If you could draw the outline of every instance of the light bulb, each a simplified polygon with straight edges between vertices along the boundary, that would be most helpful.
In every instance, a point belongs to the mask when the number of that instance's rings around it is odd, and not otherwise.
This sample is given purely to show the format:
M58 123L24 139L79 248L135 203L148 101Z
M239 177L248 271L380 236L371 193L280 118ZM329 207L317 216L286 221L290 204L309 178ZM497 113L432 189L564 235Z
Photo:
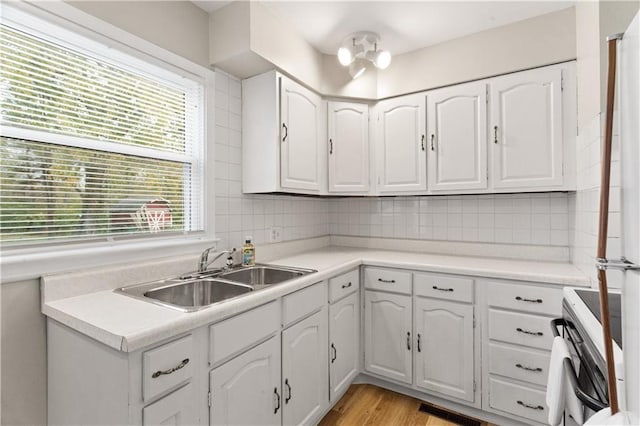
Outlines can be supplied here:
M375 58L373 62L375 66L379 69L385 69L390 65L391 59L391 55L389 51L383 50L379 50L376 54Z
M349 48L344 46L339 48L338 53L338 59L341 65L346 66L350 65L353 61L354 58L350 49Z

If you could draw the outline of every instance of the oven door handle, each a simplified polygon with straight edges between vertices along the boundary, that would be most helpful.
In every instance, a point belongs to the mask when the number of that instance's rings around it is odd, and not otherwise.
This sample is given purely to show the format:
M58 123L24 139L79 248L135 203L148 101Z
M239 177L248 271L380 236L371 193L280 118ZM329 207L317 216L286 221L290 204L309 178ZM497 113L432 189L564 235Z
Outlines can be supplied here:
M597 412L609 406L603 403L584 392L580 387L573 363L570 358L564 358L564 368L568 371L568 376L577 398L589 408ZM552 320L551 321L551 328L555 337L561 337L558 328L560 326L564 328L567 322L562 318L557 318Z

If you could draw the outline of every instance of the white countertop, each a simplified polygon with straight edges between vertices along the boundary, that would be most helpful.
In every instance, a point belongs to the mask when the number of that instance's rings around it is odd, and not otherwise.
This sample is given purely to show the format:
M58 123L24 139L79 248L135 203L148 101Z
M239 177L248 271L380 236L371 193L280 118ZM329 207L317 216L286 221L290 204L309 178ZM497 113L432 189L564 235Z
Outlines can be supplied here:
M110 347L125 352L132 352L163 340L255 307L297 290L355 268L363 264L367 265L514 280L530 281L567 286L589 286L589 279L572 264L448 255L339 247L328 247L271 261L268 263L314 269L319 272L292 280L286 283L228 300L196 312L184 313L107 290L45 302L41 310L45 315Z

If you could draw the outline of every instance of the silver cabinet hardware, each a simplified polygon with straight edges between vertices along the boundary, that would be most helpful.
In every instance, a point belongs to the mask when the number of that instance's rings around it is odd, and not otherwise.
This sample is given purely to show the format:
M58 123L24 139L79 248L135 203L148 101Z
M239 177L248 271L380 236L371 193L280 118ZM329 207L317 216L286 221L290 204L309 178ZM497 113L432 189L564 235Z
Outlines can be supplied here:
M393 280L387 280L380 278L378 278L379 283L380 282L387 283L395 283L396 281L392 279Z
M282 125L285 132L285 134L282 139L282 142L285 142L288 136L288 129L285 123L282 124Z
M407 346L407 350L411 351L411 333L409 332L407 332L407 341L406 339Z
M498 144L498 125L494 126L494 144Z
M331 361L331 363L334 363L336 361L337 357L337 351L335 346L332 342L331 346L331 350L332 348L333 353Z
M421 352L421 335L419 332L417 335L417 351L420 352Z
M542 372L542 368L536 367L531 367L523 366L522 364L518 363L519 364L515 364L515 367L528 371L533 372Z
M430 142L431 146L431 151L434 151L434 140L435 134L431 134Z
M278 387L274 388L274 395L276 403L276 407L274 409L274 414L276 414L280 408L280 396L278 393L277 388Z
M437 286L433 286L432 288L439 291L449 292L453 292L455 290L452 288L442 288Z
M189 358L185 358L180 364L175 367L163 371L161 370L157 371L152 374L152 378L156 378L161 376L164 375L168 375L173 373L174 372L183 368L190 362Z
M535 410L544 410L544 407L540 405L534 405L528 404L520 400L518 400L517 403L523 407Z
M538 332L526 330L519 327L515 330L521 333L530 335L539 336L543 336L543 332L538 331Z
M603 258L596 258L596 265L597 269L602 270L612 269L615 270L640 270L640 265L634 263L623 257L618 260L614 260Z
M289 385L288 379L285 379L285 385L287 388L287 396L285 399L285 404L288 404L292 396L292 393L290 383Z
M344 284L340 287L342 287L342 289L348 288L352 286L352 282L348 282L347 284Z
M424 141L425 143L425 136L424 133L421 137L421 147L422 151L425 151L425 146Z
M333 143L331 138L330 137L329 142L330 147L329 154L331 154L333 153Z
M520 301L534 303L543 303L543 300L541 299L533 299L523 298L519 296L518 296L514 298L516 299L514 300Z

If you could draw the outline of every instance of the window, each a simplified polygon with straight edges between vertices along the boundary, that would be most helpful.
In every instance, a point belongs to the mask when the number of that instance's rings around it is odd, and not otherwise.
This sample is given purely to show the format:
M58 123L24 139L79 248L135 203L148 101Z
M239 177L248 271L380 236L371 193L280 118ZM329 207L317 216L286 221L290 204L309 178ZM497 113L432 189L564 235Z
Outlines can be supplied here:
M0 39L0 136L0 241L3 246L22 246L35 244L166 236L200 233L204 230L204 83L197 77L146 62L18 11L6 14L3 9Z

